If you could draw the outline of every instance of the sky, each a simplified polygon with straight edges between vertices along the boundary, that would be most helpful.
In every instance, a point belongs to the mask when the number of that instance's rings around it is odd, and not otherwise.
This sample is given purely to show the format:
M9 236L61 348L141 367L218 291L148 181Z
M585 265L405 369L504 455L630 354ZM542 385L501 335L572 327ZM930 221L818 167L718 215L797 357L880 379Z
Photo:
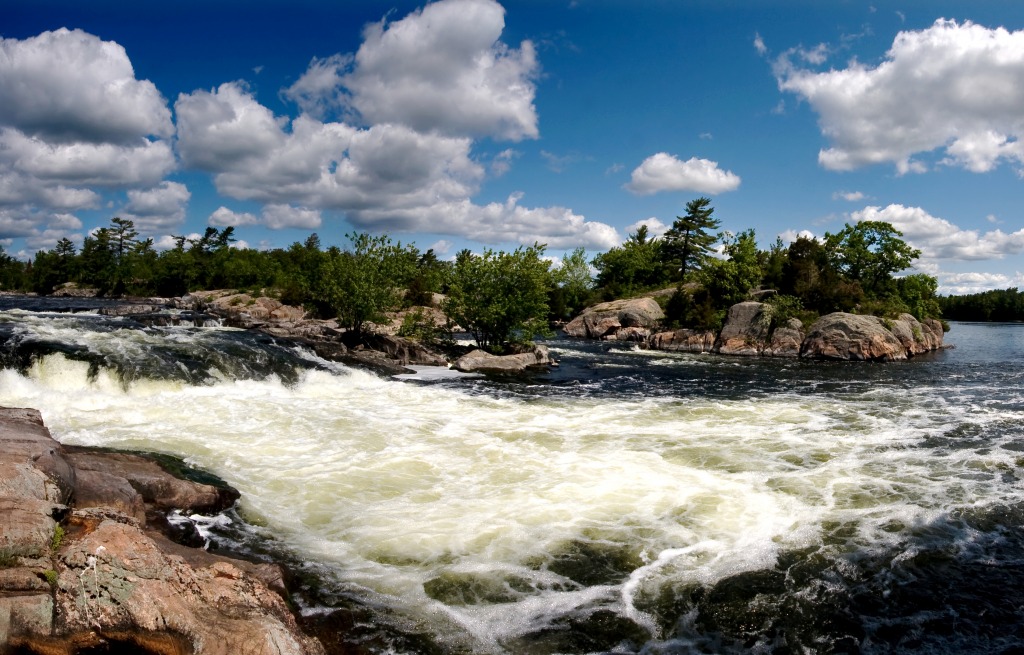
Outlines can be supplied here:
M755 230L762 248L803 235L819 237L865 219L888 221L922 254L913 271L936 276L943 295L1024 286L1024 4L1016 0L868 2L805 0L516 0L358 1L185 0L132 3L108 0L0 0L0 246L23 260L67 237L77 244L116 215L130 220L161 249L173 245L173 237L233 226L240 246L283 248L316 232L324 244L344 246L353 231L379 232L447 258L464 248L509 250L539 241L555 259L582 245L591 256L617 245L643 224L656 236L668 228L691 199L708 196L724 231Z

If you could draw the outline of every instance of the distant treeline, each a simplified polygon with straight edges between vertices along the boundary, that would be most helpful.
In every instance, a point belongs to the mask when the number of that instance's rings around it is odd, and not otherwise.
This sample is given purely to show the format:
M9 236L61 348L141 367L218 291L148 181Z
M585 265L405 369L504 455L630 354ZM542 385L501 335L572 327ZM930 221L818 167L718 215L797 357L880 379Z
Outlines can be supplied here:
M958 321L1003 322L1024 321L1024 292L1020 292L1016 287L1003 290L994 290L968 295L939 297L938 301L944 318Z
M590 259L582 247L565 256L558 267L552 266L541 243L507 252L486 249L479 255L464 249L451 260L440 260L432 250L421 252L412 244L395 243L386 235L351 234L345 248L322 246L316 233L284 249L260 250L233 247L235 229L209 227L201 237L174 237L175 247L157 252L152 239L141 239L132 221L118 218L86 237L80 250L65 237L53 249L37 252L32 262L21 262L0 251L0 289L51 294L68 283L97 289L101 295L177 297L196 290L227 288L273 295L288 304L301 305L320 317L335 317L357 337L366 322L378 322L385 313L408 307L431 304L434 293L445 296L443 311L477 336L479 344L498 351L543 332L549 321L568 320L593 303L674 288L675 292L654 294L665 307L667 325L712 330L721 327L729 307L759 292L773 306L772 320L781 323L795 316L806 322L834 310L894 317L905 311L920 319L940 316L936 278L921 274L895 277L921 254L901 240L902 234L886 222L862 221L820 239L800 238L787 245L778 240L767 250L759 249L753 229L736 234L721 232L708 198L690 201L665 235L654 237L642 226L620 245ZM428 322L407 326L412 335L431 337Z

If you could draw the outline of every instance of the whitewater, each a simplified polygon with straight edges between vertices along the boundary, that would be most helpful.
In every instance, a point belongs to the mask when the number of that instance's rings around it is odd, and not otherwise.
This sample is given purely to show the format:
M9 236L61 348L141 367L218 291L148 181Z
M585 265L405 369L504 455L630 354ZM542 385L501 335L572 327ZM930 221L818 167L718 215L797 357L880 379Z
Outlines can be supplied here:
M39 408L53 436L63 443L172 454L222 478L241 492L240 505L225 518L195 518L228 546L280 557L304 572L307 582L294 599L307 615L326 615L339 606L369 618L357 630L365 652L551 653L556 652L993 652L1024 647L1024 356L1024 325L956 325L947 339L959 347L899 364L825 363L657 353L558 338L549 343L562 364L555 370L519 379L455 376L428 369L395 380L323 360L293 344L248 332L215 327L146 327L122 318L8 309L0 313L0 405Z

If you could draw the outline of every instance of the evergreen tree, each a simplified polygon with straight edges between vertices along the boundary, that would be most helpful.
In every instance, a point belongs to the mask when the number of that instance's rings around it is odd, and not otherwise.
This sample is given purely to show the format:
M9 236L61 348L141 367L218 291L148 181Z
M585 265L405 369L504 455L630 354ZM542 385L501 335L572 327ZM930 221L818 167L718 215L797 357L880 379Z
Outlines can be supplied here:
M685 281L687 273L700 269L713 250L712 246L719 238L716 232L720 226L720 221L714 217L710 199L703 196L687 203L685 216L677 216L672 226L664 235L662 249L663 255L678 271L679 279Z

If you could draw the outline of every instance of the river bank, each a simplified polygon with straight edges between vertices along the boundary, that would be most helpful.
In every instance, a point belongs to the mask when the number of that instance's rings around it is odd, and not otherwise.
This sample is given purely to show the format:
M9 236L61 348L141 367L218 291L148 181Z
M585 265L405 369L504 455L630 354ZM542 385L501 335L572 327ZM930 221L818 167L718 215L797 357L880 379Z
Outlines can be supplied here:
M223 511L238 499L238 492L222 484L210 485L174 477L146 456L79 447L64 447L51 437L38 410L0 407L0 522L4 527L0 542L0 650L16 649L28 653L75 653L95 648L132 648L133 652L158 654L259 652L280 655L319 655L325 652L318 641L303 634L290 610L284 572L277 564L258 564L217 555L203 548L205 542L185 515Z

